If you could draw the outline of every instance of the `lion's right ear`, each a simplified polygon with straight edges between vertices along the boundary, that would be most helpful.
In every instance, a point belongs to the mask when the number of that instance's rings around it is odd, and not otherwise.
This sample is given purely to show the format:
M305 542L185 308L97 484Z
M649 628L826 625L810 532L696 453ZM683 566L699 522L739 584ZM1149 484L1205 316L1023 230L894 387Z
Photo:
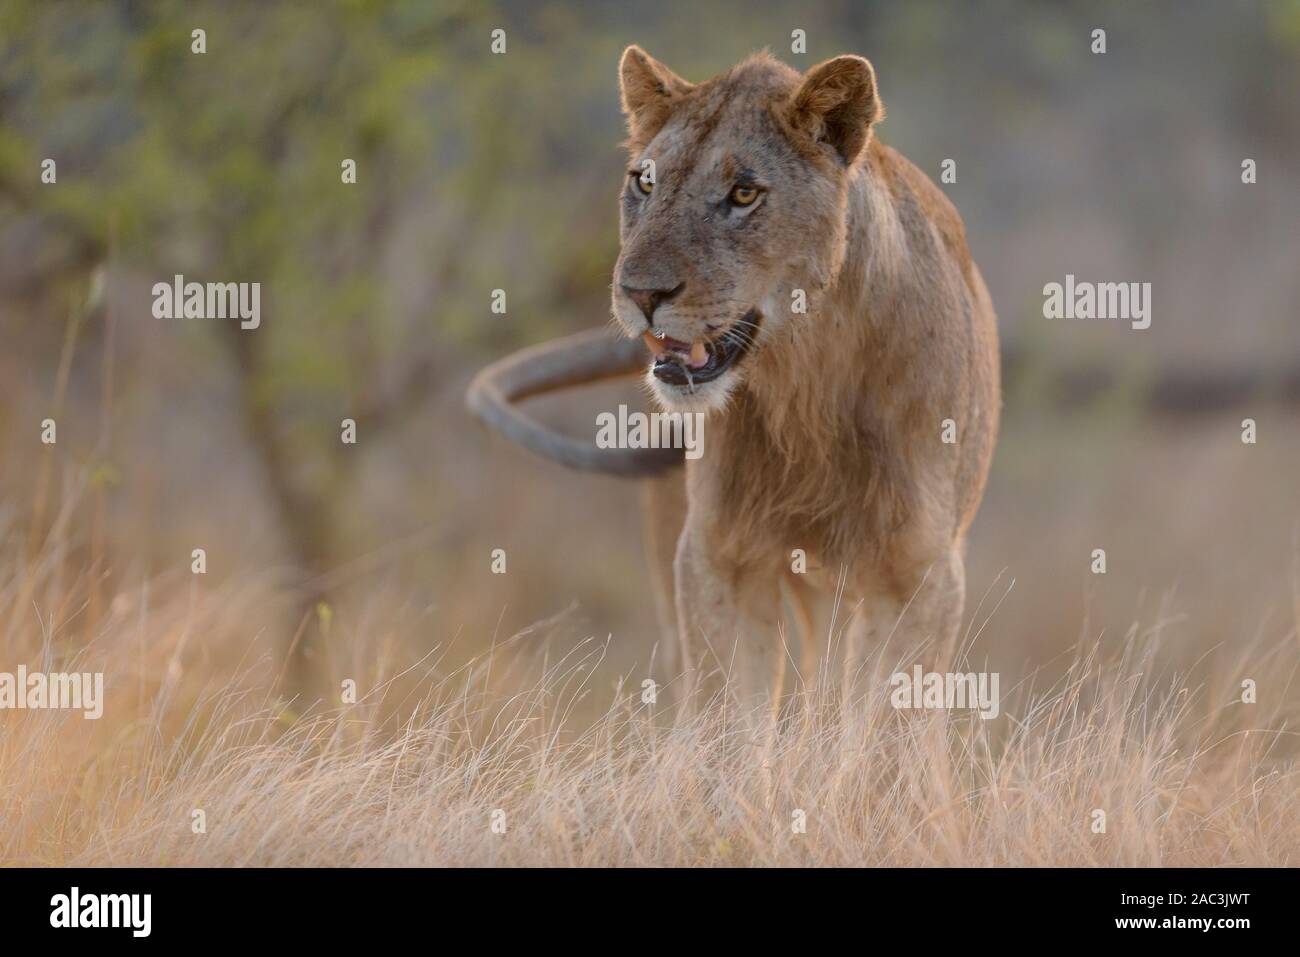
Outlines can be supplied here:
M663 127L673 106L693 89L693 85L684 80L635 45L631 45L623 53L620 64L620 89L622 106L626 117L631 141L641 144L647 142Z

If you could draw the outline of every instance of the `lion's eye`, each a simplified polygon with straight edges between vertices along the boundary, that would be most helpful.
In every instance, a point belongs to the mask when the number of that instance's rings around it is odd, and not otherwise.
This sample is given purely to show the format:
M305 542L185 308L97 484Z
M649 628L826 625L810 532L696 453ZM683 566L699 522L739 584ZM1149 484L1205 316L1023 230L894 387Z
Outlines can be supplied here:
M756 187L744 185L737 185L732 190L729 197L731 202L735 205L743 207L752 205L757 199L761 191Z

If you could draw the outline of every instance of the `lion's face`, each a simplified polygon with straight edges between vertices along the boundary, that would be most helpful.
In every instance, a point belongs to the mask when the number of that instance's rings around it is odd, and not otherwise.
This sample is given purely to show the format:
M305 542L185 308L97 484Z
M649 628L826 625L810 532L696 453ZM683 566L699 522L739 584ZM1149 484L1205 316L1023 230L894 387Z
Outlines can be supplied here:
M874 82L864 59L844 57L812 70L807 79L769 58L757 58L706 84L691 86L633 47L622 60L622 90L631 131L629 168L621 198L622 249L613 277L613 314L629 336L644 336L653 356L647 380L663 405L673 409L718 409L748 373L755 353L778 341L786 324L802 319L838 269L844 255L846 173L864 144L873 114L864 114L856 100L865 91L874 105Z

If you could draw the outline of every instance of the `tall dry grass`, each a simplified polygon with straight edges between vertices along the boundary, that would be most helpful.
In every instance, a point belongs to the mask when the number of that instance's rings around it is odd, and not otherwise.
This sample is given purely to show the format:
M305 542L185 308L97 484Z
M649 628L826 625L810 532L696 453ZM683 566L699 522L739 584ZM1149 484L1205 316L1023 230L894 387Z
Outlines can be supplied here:
M196 580L154 579L106 596L93 621L87 617L105 576L74 572L80 559L55 518L49 545L29 556L10 524L0 576L0 669L104 670L108 703L99 722L66 711L0 712L0 864L29 865L1294 865L1300 858L1300 775L1295 758L1295 635L1219 651L1186 677L1161 668L1161 642L1177 639L1176 626L1135 627L1116 648L1086 642L1053 678L1002 673L1001 716L988 722L969 712L901 712L889 705L888 675L920 659L930 669L975 657L964 650L877 648L866 667L863 698L844 706L829 675L797 676L778 716L724 696L688 718L667 704L672 683L653 706L642 701L643 670L617 677L602 662L606 641L568 641L555 623L496 642L491 651L457 659L455 635L430 636L428 655L405 661L403 636L436 632L439 623L381 593L355 613L328 612L333 650L318 662L336 690L346 676L358 682L357 703L306 708L280 698L274 653L287 596L273 579L234 579L211 586ZM1259 682L1259 703L1241 704L1241 679ZM1096 809L1106 811L1105 833L1093 830ZM194 833L194 811L203 810L206 832ZM797 810L806 816L806 833L793 828Z

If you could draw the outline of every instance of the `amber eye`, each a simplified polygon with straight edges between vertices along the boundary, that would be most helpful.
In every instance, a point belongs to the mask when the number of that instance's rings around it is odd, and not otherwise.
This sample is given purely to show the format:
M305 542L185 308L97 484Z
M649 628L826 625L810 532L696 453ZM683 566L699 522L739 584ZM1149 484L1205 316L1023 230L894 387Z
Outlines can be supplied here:
M758 188L752 186L738 185L733 188L730 194L730 200L734 205L743 207L752 205L757 199L760 192Z

